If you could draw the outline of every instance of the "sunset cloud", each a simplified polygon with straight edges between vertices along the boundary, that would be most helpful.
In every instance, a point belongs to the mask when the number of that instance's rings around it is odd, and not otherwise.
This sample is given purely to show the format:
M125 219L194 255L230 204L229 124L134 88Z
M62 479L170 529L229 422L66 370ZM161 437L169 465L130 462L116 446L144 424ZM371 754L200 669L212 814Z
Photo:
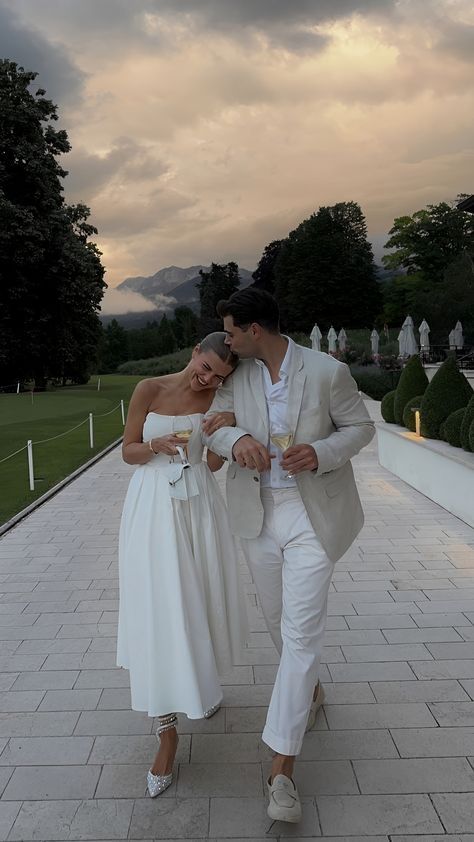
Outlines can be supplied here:
M352 199L361 203L378 254L395 216L413 212L427 203L453 199L458 192L473 192L474 13L469 0L292 0L133 0L0 0L0 18L10 36L0 38L2 53L40 71L39 80L58 103L73 149L61 162L70 173L65 183L67 200L90 204L109 283L117 284L127 276L151 274L167 264L185 265L233 260L252 270L268 241L284 236L319 205Z

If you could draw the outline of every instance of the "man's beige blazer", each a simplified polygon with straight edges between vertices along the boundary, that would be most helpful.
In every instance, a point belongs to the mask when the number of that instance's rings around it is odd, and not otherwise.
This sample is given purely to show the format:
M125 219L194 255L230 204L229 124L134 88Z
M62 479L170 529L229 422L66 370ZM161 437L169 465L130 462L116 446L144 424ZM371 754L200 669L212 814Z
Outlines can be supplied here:
M297 485L314 529L329 557L335 562L348 549L363 525L363 513L350 461L373 437L375 429L347 366L329 355L294 344L289 375L288 426L294 433L294 444L309 443L315 448L319 465L317 472L306 471L297 475ZM253 360L242 360L237 369L217 393L209 412L234 411L237 427L223 427L204 440L209 448L229 460L226 484L228 507L232 532L239 537L252 538L259 536L263 523L263 508L260 495L260 477L257 471L241 467L233 460L232 447L245 432L267 446L269 439L268 415L263 382L263 369Z

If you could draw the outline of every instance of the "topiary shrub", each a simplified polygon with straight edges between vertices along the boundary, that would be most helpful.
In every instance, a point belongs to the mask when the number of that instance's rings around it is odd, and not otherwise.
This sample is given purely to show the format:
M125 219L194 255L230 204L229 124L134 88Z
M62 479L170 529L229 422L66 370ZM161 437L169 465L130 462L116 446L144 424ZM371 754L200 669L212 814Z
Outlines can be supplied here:
M446 441L445 437L446 421L448 419L444 419L446 420L442 422L440 426L439 435L439 439L443 441Z
M387 393L383 398L381 402L381 413L384 420L388 423L395 423L394 406L395 390Z
M459 371L454 357L449 357L441 366L426 389L421 404L421 434L427 438L440 439L440 427L442 423L452 412L467 405L472 395L472 389L464 375Z
M403 414L403 424L409 431L416 432L415 419L415 413L412 408L420 408L423 395L419 395L410 399L405 406Z
M396 423L402 425L404 421L403 415L406 404L412 398L418 395L423 395L429 383L428 379L419 357L415 354L407 362L401 374L396 390L394 402L394 413Z
M451 413L443 423L443 438L446 442L455 447L461 447L461 425L467 408L463 407Z
M474 420L474 392L467 406L461 428L461 446L467 451L473 451L473 449L470 445L469 436L471 424Z

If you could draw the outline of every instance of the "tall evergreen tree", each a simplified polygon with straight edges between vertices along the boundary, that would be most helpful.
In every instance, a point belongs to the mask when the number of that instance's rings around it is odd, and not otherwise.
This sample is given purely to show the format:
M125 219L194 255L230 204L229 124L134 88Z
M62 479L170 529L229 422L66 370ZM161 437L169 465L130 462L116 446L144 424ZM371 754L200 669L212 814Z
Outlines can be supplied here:
M126 361L129 357L129 349L127 331L116 319L112 319L103 332L103 341L101 344L101 353L100 357L101 369L104 372L115 371L120 364Z
M161 356L162 355L174 352L177 348L177 343L170 320L167 317L166 312L162 318L159 325L157 339L158 340L157 355Z
M381 308L380 288L376 278L372 249L367 237L366 222L359 205L354 202L343 202L330 207L322 207L299 225L283 242L275 267L275 294L281 306L283 321L287 329L308 332L316 320L321 328L327 329L332 323L354 327L369 327Z
M179 348L189 347L196 343L198 336L198 318L195 312L189 306L184 305L177 307L174 311L174 319L172 322L173 331Z
M98 231L87 222L89 211L84 205L67 206L62 195L62 179L67 175L56 159L70 149L66 131L54 129L52 123L57 120L57 108L39 88L34 95L30 89L37 75L8 60L0 60L0 382L34 377L39 386L48 378L85 380L95 361L101 333L97 311L105 288L99 250L88 239Z
M228 298L238 289L240 282L238 271L238 265L234 262L223 265L212 263L209 271L199 270L202 280L197 286L200 297L200 332L202 336L214 331L222 330L222 320L216 316L216 306L219 300Z
M266 246L256 269L252 275L254 282L252 286L263 289L274 295L275 289L275 264L282 248L283 240L274 240Z

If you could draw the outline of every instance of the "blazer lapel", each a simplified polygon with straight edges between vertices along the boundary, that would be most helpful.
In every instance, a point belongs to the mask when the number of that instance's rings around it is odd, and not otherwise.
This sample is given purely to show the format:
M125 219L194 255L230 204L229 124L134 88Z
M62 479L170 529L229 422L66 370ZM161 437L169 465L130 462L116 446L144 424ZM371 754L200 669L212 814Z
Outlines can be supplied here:
M250 382L254 399L262 422L268 435L268 431L269 427L267 406L265 396L263 376L263 370L261 366L256 363L252 364Z
M303 368L303 356L297 345L293 345L293 352L292 361L289 373L288 406L287 417L290 430L295 434L303 396L304 385L306 378Z

